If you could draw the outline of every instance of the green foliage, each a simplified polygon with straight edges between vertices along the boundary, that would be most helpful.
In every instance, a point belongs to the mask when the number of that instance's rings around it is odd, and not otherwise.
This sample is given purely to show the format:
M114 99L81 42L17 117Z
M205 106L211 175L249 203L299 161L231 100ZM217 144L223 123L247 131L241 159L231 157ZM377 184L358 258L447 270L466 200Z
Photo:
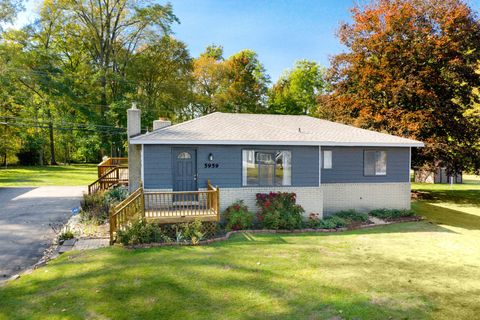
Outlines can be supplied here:
M333 229L345 227L347 225L347 221L344 219L338 216L334 215L330 216L329 216L322 219L319 225L320 229Z
M43 151L41 150L43 141L41 137L36 136L32 135L25 135L23 139L22 145L20 149L17 154L17 156L21 165L41 165L40 155Z
M366 213L362 213L352 209L350 210L346 210L338 212L335 213L334 216L337 216L347 221L347 223L358 222L367 222L368 220L368 214Z
M73 233L71 230L64 230L58 237L59 241L63 241L72 239L74 238L74 234Z
M231 205L225 210L223 214L225 221L227 230L238 230L247 229L253 226L254 213L249 212L248 208L243 201L237 201Z
M307 221L306 222L306 226L309 228L319 228L321 223L321 220L318 213L310 213Z
M111 206L117 204L127 198L129 193L127 187L123 186L116 186L110 190L106 191L104 195L105 195L105 199Z
M408 210L388 209L374 209L376 210L372 210L369 214L380 219L388 220L392 220L401 218L406 217L410 217L415 216L415 212L412 210Z
M196 219L196 220L187 223L183 223L178 226L176 238L178 242L183 241L190 241L194 245L198 244L202 240L205 238L205 234L201 220Z
M301 206L296 204L296 193L277 192L279 193L270 192L269 194L256 194L256 202L259 209L257 216L258 221L265 229L296 229L301 228L303 219L304 210Z
M317 99L319 95L324 93L326 89L325 69L320 67L315 61L301 60L296 62L294 68L282 75L269 91L269 98L268 103L270 112L284 114L313 114L317 108Z
M120 242L125 245L131 245L151 243L158 243L171 242L171 240L162 230L159 225L151 223L147 223L145 219L139 219L134 221L131 225L124 230L118 230L117 235Z
M109 212L109 204L105 197L105 193L101 192L98 192L90 195L85 193L83 195L83 199L81 202L81 206L80 217L83 222L98 224L102 224L107 220Z

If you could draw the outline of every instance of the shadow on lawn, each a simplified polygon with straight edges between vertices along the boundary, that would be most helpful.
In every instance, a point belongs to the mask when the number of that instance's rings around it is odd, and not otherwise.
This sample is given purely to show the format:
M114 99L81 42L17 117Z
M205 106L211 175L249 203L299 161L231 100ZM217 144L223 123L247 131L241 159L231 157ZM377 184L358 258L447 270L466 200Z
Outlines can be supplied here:
M422 201L417 201L412 203L412 206L416 212L418 214L425 217L430 221L438 224L461 228L469 230L480 230L480 216L471 214L461 211L442 207L434 204L436 202L430 203Z
M25 279L0 290L0 298L7 303L0 313L10 319L27 318L38 311L39 306L52 317L62 317L131 319L215 319L219 318L252 319L331 319L335 317L345 318L379 319L412 317L417 318L427 318L430 304L419 301L406 305L399 301L389 300L389 294L384 294L383 284L379 284L379 296L388 296L383 300L376 300L364 291L347 290L341 285L328 284L320 279L307 281L304 276L271 266L256 266L254 262L264 257L255 257L255 252L246 252L239 260L227 245L212 252L203 251L198 248L162 248L134 251L114 250L93 269L90 263L91 254L80 253L80 262L69 261L74 254L70 254L69 258L55 263L57 270L55 276L45 280L37 279ZM314 259L304 262L294 257L286 261L279 261L320 274L324 270L352 268L341 261L330 260L319 269L313 265ZM371 266L371 262L351 261L359 271L364 269L363 264ZM65 267L76 263L79 271L71 275ZM378 261L375 268L377 272L382 272L382 262Z

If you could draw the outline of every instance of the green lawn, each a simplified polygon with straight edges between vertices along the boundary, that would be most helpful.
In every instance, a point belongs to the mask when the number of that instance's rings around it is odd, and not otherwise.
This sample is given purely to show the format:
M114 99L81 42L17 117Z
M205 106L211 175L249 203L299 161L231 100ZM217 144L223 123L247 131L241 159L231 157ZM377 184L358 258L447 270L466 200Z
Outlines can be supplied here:
M447 186L417 185L413 187L430 192L435 200L415 202L414 208L436 224L429 221L398 224L372 229L329 234L237 235L228 241L207 246L158 248L139 250L125 250L117 247L65 254L48 265L0 289L0 319L266 319L476 319L480 313L480 215L478 204L480 185L472 184L455 187L453 191Z
M97 166L94 164L84 164L80 165L72 165L44 166L20 167L0 168L0 187L41 186L85 186L93 182L97 179Z

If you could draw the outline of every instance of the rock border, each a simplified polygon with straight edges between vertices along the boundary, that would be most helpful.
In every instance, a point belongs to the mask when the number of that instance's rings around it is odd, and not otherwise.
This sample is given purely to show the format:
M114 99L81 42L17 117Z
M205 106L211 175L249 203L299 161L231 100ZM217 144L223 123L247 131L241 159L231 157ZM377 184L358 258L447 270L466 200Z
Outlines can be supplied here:
M115 244L115 246L122 247L126 249L142 249L160 247L183 246L190 246L207 245L212 243L225 241L229 239L232 235L241 233L264 234L288 234L311 233L331 233L373 228L394 224L410 222L417 222L425 219L422 217L408 217L393 221L386 221L382 224L371 224L361 225L349 228L325 229L315 229L311 228L287 230L258 229L229 231L223 236L201 241L197 244L179 242L157 243L130 245L125 246L120 244Z

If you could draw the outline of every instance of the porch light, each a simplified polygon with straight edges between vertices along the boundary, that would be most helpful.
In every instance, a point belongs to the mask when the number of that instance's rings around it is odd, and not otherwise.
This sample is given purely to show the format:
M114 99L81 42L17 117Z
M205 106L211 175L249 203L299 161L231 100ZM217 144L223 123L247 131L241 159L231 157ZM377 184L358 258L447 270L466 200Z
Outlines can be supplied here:
M208 158L209 161L213 161L214 159L214 157L212 153L209 153Z

